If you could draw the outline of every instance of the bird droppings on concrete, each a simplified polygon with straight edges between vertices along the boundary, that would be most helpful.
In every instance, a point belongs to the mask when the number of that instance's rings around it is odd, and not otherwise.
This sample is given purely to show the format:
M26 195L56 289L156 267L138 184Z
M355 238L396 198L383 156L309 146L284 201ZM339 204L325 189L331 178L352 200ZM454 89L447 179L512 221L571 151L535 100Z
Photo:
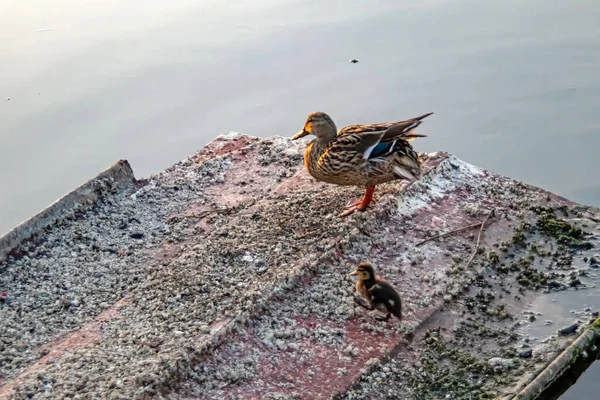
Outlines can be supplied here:
M359 195L361 190L317 183L302 169L303 145L280 137L261 139L240 135L222 136L197 153L143 182L136 190L114 192L109 182L96 182L100 201L79 206L68 216L21 245L0 266L0 320L5 321L0 343L0 398L77 398L142 399L169 395L173 398L362 398L456 398L467 395L482 398L513 392L577 335L558 335L557 326L571 326L574 314L584 327L598 309L569 299L584 299L580 293L598 290L596 271L599 210L580 206L536 188L482 170L444 153L425 155L425 178L407 187L401 181L381 186L374 209L339 220L337 213L350 194ZM401 292L404 320L385 323L374 320L353 302L354 282L348 275L360 261L368 261ZM414 246L425 238L479 221L493 208L497 214L483 232L482 243L470 268L465 267L475 245L478 228ZM535 313L556 304L543 318ZM543 326L546 318L555 319L555 326Z

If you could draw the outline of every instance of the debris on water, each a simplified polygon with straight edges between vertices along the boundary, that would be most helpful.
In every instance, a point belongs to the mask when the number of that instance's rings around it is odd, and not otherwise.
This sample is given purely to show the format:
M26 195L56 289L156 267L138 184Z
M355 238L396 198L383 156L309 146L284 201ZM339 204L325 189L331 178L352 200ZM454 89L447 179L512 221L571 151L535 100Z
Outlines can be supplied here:
M9 101L11 100L10 97L7 97L6 100Z
M54 29L52 28L40 28L42 29L37 29L36 32L52 31Z
M360 60L354 58L350 60L350 63L358 63L359 61Z
M575 323L574 324L561 328L558 332L559 334L564 335L569 335L576 331L579 326L579 324Z

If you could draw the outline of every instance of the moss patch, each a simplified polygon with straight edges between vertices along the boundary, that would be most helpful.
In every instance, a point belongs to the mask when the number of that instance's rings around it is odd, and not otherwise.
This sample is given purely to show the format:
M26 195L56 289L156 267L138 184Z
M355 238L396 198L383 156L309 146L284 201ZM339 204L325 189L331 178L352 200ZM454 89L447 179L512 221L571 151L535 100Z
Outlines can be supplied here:
M525 245L526 241L526 234L527 232L531 232L532 228L530 224L526 222L522 221L519 226L519 227L515 229L515 232L513 236L512 241L515 245Z
M581 249L589 249L593 247L592 243L582 241L584 240L586 234L580 227L574 226L562 219L557 217L554 211L542 211L539 215L536 225L540 232L545 235L556 239L558 243L569 247Z
M488 260L492 265L496 265L498 264L500 260L499 256L496 252L492 251L488 254Z
M439 398L440 394L454 398L491 399L496 398L497 394L493 389L497 372L486 363L481 361L474 355L442 339L439 328L430 330L424 334L422 341L424 351L421 355L420 363L426 373L415 374L411 376L416 398L421 399Z
M532 269L526 269L520 273L517 277L517 282L521 285L531 289L539 290L539 289L548 285L548 280L543 272Z

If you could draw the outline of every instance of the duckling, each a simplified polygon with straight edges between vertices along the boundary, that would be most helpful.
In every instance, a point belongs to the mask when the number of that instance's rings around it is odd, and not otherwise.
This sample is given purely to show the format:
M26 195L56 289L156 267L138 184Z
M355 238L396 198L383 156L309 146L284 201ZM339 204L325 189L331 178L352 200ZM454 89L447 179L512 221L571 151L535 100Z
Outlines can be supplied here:
M368 125L355 125L347 126L338 131L334 122L328 115L322 112L313 112L308 117L302 130L292 138L293 141L311 134L317 137L305 148L304 163L309 173L317 180L340 185L364 187L366 190L362 200L353 200L339 216L344 217L354 212L367 210L372 200L376 185L395 180L407 180L413 182L420 178L422 173L420 159L409 142L415 138L426 136L414 131L430 113L403 121Z
M392 314L400 320L402 316L402 309L401 298L395 289L386 281L379 276L376 276L372 265L368 262L364 262L359 265L357 269L350 274L359 278L356 284L356 290L362 297L354 297L356 303L361 306L371 311L376 309L386 313L386 317L376 316L375 319L381 321L385 321L389 320Z

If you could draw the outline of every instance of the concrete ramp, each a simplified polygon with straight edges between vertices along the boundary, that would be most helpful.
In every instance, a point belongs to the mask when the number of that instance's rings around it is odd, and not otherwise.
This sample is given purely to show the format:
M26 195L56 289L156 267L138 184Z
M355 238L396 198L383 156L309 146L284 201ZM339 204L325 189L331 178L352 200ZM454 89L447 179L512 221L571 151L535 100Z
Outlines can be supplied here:
M600 212L515 180L483 170L446 153L424 154L425 177L410 186L397 182L378 186L374 208L341 220L338 215L349 199L362 196L362 191L315 182L302 167L303 144L279 137L264 139L234 134L220 137L189 158L146 180L136 180L127 162L123 160L0 239L0 321L0 398L157 399L523 399L552 398L566 389L597 355L600 333L598 287ZM377 321L353 302L354 280L347 274L366 259L400 291L403 300L404 320Z

